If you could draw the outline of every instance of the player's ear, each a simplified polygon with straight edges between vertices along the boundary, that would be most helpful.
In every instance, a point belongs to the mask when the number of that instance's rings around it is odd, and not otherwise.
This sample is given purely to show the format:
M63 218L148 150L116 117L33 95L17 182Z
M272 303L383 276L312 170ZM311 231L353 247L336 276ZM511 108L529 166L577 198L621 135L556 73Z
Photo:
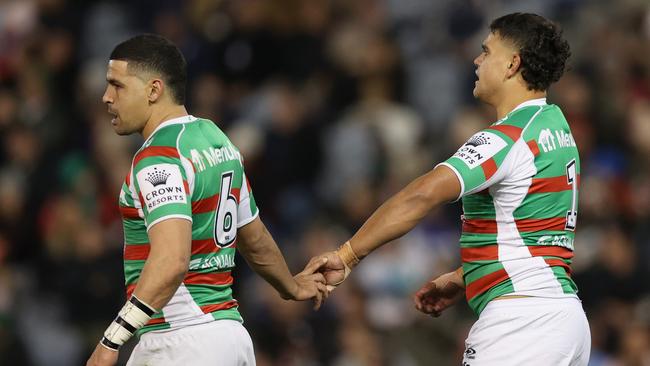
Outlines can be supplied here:
M149 88L148 99L150 104L154 103L161 98L162 95L164 90L164 82L160 79L152 79L150 82Z
M506 74L506 78L510 78L515 75L516 75L519 70L521 66L521 58L519 54L518 53L514 53L509 61L509 64L507 68Z

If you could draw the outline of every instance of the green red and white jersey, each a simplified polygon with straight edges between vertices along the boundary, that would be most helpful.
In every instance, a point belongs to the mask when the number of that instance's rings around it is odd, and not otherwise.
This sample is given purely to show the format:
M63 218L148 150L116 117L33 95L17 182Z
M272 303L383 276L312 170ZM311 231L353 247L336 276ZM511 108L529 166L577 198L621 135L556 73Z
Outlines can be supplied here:
M238 150L212 121L186 116L164 122L158 126L135 155L131 167L120 192L119 204L122 215L125 239L124 250L124 268L127 296L131 295L135 288L150 250L148 231L154 225L169 218L179 218L191 221L192 227L191 258L187 274L169 303L138 331L138 336L149 331L183 327L223 319L242 320L237 308L238 304L232 295L231 285L233 281L231 272L235 265L235 254L238 228L254 220L259 213L243 168L242 158Z
M570 265L574 249L574 232L576 227L580 170L578 150L565 117L556 105L547 105L545 99L535 99L523 103L502 119L474 135L450 158L441 164L452 169L460 181L463 207L462 230L460 241L467 301L478 315L492 299L504 295L519 295L554 298L559 297L577 297L577 288L571 277Z

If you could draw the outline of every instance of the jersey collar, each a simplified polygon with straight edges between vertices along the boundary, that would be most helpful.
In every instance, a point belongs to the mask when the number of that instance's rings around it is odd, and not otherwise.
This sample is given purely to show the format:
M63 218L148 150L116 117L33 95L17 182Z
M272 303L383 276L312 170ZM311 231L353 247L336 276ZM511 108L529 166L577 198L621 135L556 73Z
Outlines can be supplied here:
M156 132L165 127L170 125L177 124L182 124L191 122L196 120L197 118L191 115L186 115L180 117L174 118L163 122L158 125L143 144L143 146L147 144L155 134Z
M506 116L499 120L493 124L498 125L502 123L506 120L516 111L523 108L531 106L542 106L547 105L546 100L546 98L536 98L538 99L534 99L528 100L520 104L508 113L507 112Z
M538 99L534 99L528 100L520 104L512 110L509 114L519 109L531 106L542 106L547 105L546 98L536 98Z

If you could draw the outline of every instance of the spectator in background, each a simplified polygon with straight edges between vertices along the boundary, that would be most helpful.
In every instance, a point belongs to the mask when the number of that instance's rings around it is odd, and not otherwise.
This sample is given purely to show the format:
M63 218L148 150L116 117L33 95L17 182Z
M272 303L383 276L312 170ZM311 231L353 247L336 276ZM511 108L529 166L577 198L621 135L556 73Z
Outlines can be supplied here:
M138 137L120 138L112 133L101 97L105 86L105 61L112 46L138 32L161 32L179 39L191 65L188 104L198 115L211 116L241 150L251 168L269 163L260 152L271 130L269 92L279 79L299 95L305 112L301 125L317 132L319 140L305 159L323 162L307 178L292 174L311 195L285 188L284 197L304 197L296 207L311 207L305 225L281 224L285 219L267 214L265 218L295 271L310 256L331 248L358 227L371 211L398 188L399 182L416 178L406 171L390 171L384 136L374 132L362 141L370 147L375 167L360 166L359 174L370 168L383 179L357 183L344 196L324 194L338 189L337 170L330 168L331 137L343 130L359 135L346 127L352 109L360 107L365 81L342 57L360 60L359 55L388 55L386 59L365 58L375 75L387 81L390 103L415 113L419 136L408 135L410 162L442 160L481 127L474 122L492 119L494 114L476 105L469 94L475 78L471 61L482 39L486 19L512 11L534 11L561 22L573 48L572 69L549 93L549 99L563 107L581 152L583 168L579 226L575 242L580 254L572 265L582 296L605 304L610 296L580 277L601 270L611 226L621 229L642 270L650 260L649 203L650 175L643 143L646 113L639 106L648 101L649 7L645 0L619 2L547 0L477 2L473 1L377 0L353 2L322 0L163 1L151 6L152 2L37 0L0 1L0 140L0 231L6 242L6 256L0 267L5 297L9 299L1 341L13 339L23 347L0 348L0 364L63 366L82 363L123 298L123 287L113 280L109 289L75 288L78 271L106 260L90 277L118 278L123 236L116 198L134 153L143 143ZM466 306L457 307L435 322L411 323L419 314L413 309L400 308L404 314L394 318L393 307L379 308L367 287L358 295L361 308L381 319L398 319L389 328L370 317L362 325L382 350L399 349L416 359L415 364L458 365L472 315ZM392 251L377 254L377 261L362 263L355 278L386 295L401 299L414 284L425 280L433 262L442 272L451 270L458 259L457 247L459 205L448 205L399 245L425 250L421 265L413 265L400 288L365 280L391 271ZM639 339L650 331L647 288L619 300L628 312L598 310L590 300L583 302L593 328L595 364L632 362L625 355L643 343L627 346L622 339L624 333ZM259 350L272 348L275 342L268 337L254 337L269 324L252 320L263 318L270 301L266 291L249 290L268 286L240 265L234 293L243 300L240 308ZM82 157L93 189L84 200L58 178L74 156ZM341 292L301 329L319 333L323 322L338 329L348 309ZM343 353L342 342L315 343L316 337L304 337L314 350L304 361L328 366ZM75 320L68 299L80 296L80 292L94 293L92 302L102 302L93 319ZM77 234L77 224L54 230L54 223L79 212L81 206L91 234ZM100 254L80 257L78 246L97 248L96 234L102 236ZM256 199L264 211L277 197L272 192ZM307 240L316 250L304 252L302 238L320 236L339 239ZM266 168L251 181L272 180L275 171ZM282 365L273 352L258 364ZM63 255L49 249L53 240L62 240ZM375 130L391 128L367 118L364 123ZM638 324L633 331L598 324ZM119 363L124 364L134 342L128 342ZM314 235L313 221L328 229ZM60 273L63 263L75 266ZM46 119L36 118L47 110Z

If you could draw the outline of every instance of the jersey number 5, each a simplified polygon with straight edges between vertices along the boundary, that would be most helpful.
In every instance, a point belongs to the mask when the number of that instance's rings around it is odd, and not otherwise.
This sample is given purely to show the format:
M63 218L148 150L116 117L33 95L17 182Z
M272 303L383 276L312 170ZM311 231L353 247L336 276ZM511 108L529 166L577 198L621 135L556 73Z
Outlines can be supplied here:
M572 194L571 207L566 216L565 230L575 231L577 220L577 205L578 183L577 175L576 162L574 158L566 165L567 183L572 186Z
M233 177L233 171L229 171L222 174L221 179L219 199L216 211L216 216L214 226L214 236L218 246L223 247L229 246L231 244L235 241L237 228L236 226L237 214L237 202L236 197L231 194L231 190Z

